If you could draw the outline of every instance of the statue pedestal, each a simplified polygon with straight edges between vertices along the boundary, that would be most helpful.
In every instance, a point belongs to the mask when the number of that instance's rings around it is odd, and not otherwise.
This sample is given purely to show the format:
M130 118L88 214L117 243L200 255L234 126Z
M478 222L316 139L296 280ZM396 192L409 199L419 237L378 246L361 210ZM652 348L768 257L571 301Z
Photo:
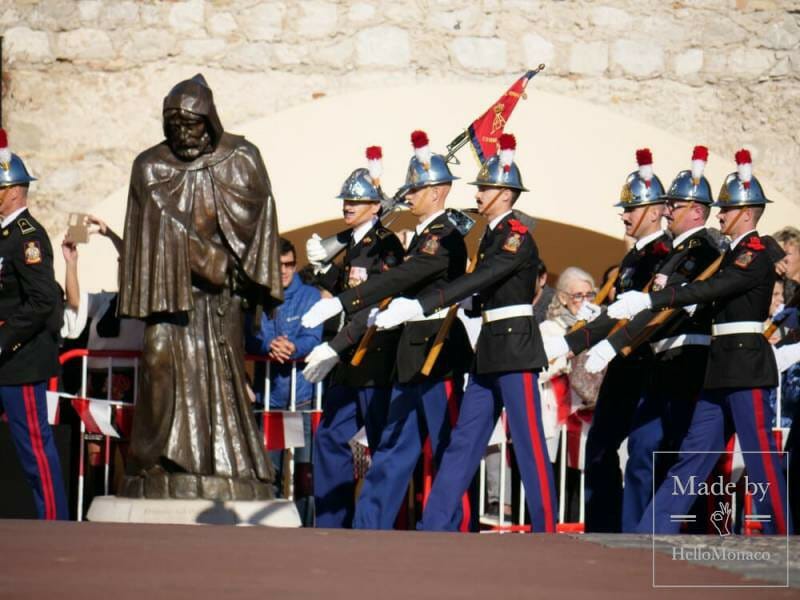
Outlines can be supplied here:
M197 499L186 500L174 499L146 499L109 496L98 496L93 500L87 515L88 520L96 522L179 524L203 524L282 527L286 528L301 527L301 519L293 501L281 499L256 501L217 501Z

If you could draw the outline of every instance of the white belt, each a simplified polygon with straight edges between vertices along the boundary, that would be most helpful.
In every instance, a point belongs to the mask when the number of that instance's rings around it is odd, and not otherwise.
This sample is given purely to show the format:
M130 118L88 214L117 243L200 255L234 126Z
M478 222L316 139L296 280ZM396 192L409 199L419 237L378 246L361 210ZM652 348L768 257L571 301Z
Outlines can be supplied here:
M739 322L722 323L712 325L712 336L720 336L738 334L762 334L764 331L764 326L762 322L745 321Z
M425 321L432 320L444 319L449 309L447 308L443 308L427 316L422 316L416 317L409 319L409 322Z
M489 309L482 312L482 320L484 324L496 321L518 317L526 317L533 316L534 313L532 304L517 304L493 309Z
M702 334L683 334L681 335L667 338L654 342L650 344L653 352L657 354L676 348L689 345L704 346L708 346L711 340L711 336Z

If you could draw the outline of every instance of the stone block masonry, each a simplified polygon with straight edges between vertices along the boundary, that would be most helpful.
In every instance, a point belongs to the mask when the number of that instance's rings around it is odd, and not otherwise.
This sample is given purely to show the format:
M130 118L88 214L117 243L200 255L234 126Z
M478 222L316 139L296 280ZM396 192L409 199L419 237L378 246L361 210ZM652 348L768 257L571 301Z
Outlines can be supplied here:
M730 156L741 144L752 148L761 174L780 192L800 203L800 96L800 11L796 0L168 0L0 0L0 31L4 37L4 124L36 173L45 174L34 195L38 212L53 231L63 225L64 211L84 209L126 183L133 154L158 140L160 102L171 84L197 71L204 71L215 85L226 125L235 130L235 124L311 100L313 93L337 94L372 87L430 81L493 80L499 91L516 75L540 62L548 63L547 75L535 83L540 89L603 104Z

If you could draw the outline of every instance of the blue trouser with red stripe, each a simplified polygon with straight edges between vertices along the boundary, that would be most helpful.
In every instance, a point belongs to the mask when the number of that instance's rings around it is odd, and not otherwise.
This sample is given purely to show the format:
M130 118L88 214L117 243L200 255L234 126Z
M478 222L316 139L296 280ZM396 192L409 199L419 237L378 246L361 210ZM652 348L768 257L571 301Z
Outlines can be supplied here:
M407 487L426 440L430 439L434 465L438 468L449 442L452 425L457 417L462 394L461 377L439 381L433 381L416 384L396 384L393 389L388 419L379 446L365 480L356 508L354 527L361 529L392 529L404 498ZM450 515L453 529L458 529L463 512L460 507ZM442 474L440 469L437 478Z
M653 451L677 451L688 429L696 400L696 392L690 391L682 395L666 393L661 390L651 389L644 394L636 410L627 443L628 459L625 467L622 514L622 531L626 533L635 532L652 497L654 483L659 486L665 475L664 470L654 469Z
M313 454L313 480L317 527L330 528L348 528L352 526L355 500L355 486L353 456L349 443L363 425L366 430L368 443L372 453L376 449L385 425L391 387L371 387L357 388L337 385L326 391L323 415L316 433Z
M40 519L63 520L70 518L60 464L55 443L48 420L46 393L46 383L0 386L0 406L7 416L12 437L26 478L32 488L36 507Z
M472 375L467 386L458 420L418 528L426 530L453 530L453 514L460 505L460 498L467 488L484 454L493 429L504 404L507 412L514 451L526 493L526 500L531 517L532 532L555 532L556 499L552 469L547 452L541 417L541 408L537 384L537 375L531 372L513 372L498 374Z
M638 528L639 532L646 533L674 534L680 532L681 522L677 515L685 515L699 495L686 492L697 491L697 484L705 482L734 431L738 435L750 483L766 485L766 494L755 494L753 498L758 515L769 515L769 521L762 523L764 533L785 534L791 526L786 503L786 487L781 460L771 430L773 411L768 403L768 388L705 390L696 406L688 433L681 447L678 461L670 470L644 514Z

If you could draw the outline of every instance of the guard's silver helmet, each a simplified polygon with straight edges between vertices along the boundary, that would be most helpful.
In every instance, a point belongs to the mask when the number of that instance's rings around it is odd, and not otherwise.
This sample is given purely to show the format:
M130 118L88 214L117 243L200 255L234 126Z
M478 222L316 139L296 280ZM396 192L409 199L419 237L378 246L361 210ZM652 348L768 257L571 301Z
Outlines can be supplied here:
M410 160L405 182L398 192L401 197L413 190L428 186L438 185L451 182L459 178L452 174L443 155L431 153L428 137L425 132L417 130L411 134L411 139L414 150L414 155Z
M660 180L653 172L651 151L646 148L635 151L639 169L629 174L622 188L620 195L620 201L613 206L625 208L632 208L665 202L663 185Z
M767 199L760 183L752 174L752 160L749 150L741 149L736 153L737 171L727 176L718 195L718 200L711 206L720 207L736 207L764 205L773 201Z
M358 168L351 173L342 186L340 193L337 197L342 200L361 202L380 202L382 197L367 168Z
M366 149L368 168L359 168L353 171L345 181L337 198L348 201L357 202L383 202L385 197L380 188L380 177L382 173L382 149L378 146L371 146Z
M520 191L529 191L523 185L519 168L513 160L516 147L515 137L511 134L502 134L498 140L498 154L487 159L483 164L474 182L470 182L471 185L514 189Z
M22 160L18 155L11 153L8 147L7 135L4 129L0 129L0 188L27 184L37 179L30 175Z
M708 149L704 146L695 146L692 157L692 169L681 171L672 182L665 195L665 200L690 201L699 203L709 206L713 201L713 196L709 182L703 174L708 156Z

